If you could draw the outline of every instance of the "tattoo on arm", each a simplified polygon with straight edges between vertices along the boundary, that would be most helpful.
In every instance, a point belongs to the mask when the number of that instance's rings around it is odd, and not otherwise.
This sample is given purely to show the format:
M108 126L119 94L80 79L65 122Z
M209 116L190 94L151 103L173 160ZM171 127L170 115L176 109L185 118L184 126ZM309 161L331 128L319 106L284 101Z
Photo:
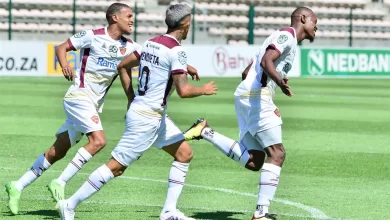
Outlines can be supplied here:
M177 86L181 86L186 84L188 83L188 79L186 74L181 74L177 76L176 82L175 82Z

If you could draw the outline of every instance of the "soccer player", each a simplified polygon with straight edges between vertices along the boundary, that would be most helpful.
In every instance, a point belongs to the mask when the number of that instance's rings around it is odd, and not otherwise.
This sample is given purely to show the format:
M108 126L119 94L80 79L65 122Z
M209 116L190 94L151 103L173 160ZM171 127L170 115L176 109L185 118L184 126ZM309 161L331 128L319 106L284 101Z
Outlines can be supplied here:
M19 209L19 201L22 190L24 189L41 176L51 165L65 156L70 147L78 143L85 133L88 138L88 143L79 149L75 156L59 177L48 184L48 188L54 198L57 200L64 198L64 192L65 184L98 152L106 145L106 139L103 130L102 124L98 113L102 110L104 99L113 82L118 77L117 66L123 59L141 46L122 36L131 34L133 22L133 14L131 9L128 5L120 3L115 3L110 5L106 13L106 18L108 22L109 26L100 29L83 31L72 36L65 42L58 46L56 53L64 75L67 80L75 82L70 87L65 95L63 104L67 119L64 124L60 127L56 134L56 140L52 146L43 154L39 156L32 166L19 180L10 182L5 186L9 197L9 206L10 210L13 214L17 214ZM81 49L81 65L75 75L66 58L66 52Z
M187 82L187 55L180 42L186 39L191 22L191 8L184 4L170 5L166 12L167 34L150 39L145 42L140 53L136 51L119 64L118 68L123 87L127 95L134 93L131 84L131 80L127 74L127 70L139 64L138 94L131 103L126 115L126 127L122 137L112 152L112 158L105 164L95 170L77 192L68 199L59 201L56 207L62 219L70 220L74 219L75 210L78 205L101 189L104 185L115 177L119 176L152 145L169 153L174 159L169 173L167 199L160 215L161 220L177 219L184 220L192 220L176 209L177 201L181 193L193 153L191 147L184 139L183 134L166 113L168 101L174 83L178 95L182 98L190 98L205 95L211 95L216 93L217 89L213 81L196 88Z
M313 11L305 7L299 7L291 14L291 26L277 31L270 35L263 44L256 58L254 63L247 67L243 74L243 81L240 83L235 92L235 109L240 131L240 141L237 142L211 129L208 125L206 120L200 118L185 134L186 140L199 139L203 138L213 144L226 155L247 168L256 171L262 168L260 178L260 188L258 196L257 206L252 219L255 220L270 220L277 219L275 215L269 213L270 202L274 196L279 182L279 178L282 166L285 159L285 150L282 143L282 135L281 126L282 122L279 111L273 102L273 96L278 85L286 96L292 96L293 94L287 82L287 75L292 66L296 51L297 44L305 39L309 39L313 43L317 29L317 18ZM264 151L266 152L267 158L264 164Z

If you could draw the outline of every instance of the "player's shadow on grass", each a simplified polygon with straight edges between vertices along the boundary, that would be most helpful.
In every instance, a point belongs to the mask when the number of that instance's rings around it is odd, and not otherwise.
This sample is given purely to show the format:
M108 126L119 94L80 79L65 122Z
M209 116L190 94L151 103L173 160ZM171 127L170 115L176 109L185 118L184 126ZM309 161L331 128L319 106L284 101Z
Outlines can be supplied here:
M43 219L54 219L51 217L57 217L58 219L59 215L58 212L55 210L38 210L34 211L28 211L21 214L25 215L42 216L46 217Z
M203 219L222 220L236 220L239 219L232 216L234 215L243 215L246 213L238 212L232 212L222 211L219 211L215 212L196 212L194 215L190 216L196 219Z

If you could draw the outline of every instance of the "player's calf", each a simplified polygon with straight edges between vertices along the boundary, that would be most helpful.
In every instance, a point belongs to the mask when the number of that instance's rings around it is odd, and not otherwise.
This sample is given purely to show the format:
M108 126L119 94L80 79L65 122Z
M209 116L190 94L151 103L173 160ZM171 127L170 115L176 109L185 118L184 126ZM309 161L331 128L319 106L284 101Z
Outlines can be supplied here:
M66 131L58 135L56 140L52 147L49 148L44 154L45 157L50 164L53 164L64 157L65 157L68 151L71 147L70 139L69 138L68 131Z
M248 150L250 158L245 166L245 168L246 168L252 171L260 171L264 163L265 159L265 154L263 151L253 150Z
M127 166L125 166L121 165L118 161L116 161L113 157L106 165L111 171L115 178L116 177L121 176L127 168Z

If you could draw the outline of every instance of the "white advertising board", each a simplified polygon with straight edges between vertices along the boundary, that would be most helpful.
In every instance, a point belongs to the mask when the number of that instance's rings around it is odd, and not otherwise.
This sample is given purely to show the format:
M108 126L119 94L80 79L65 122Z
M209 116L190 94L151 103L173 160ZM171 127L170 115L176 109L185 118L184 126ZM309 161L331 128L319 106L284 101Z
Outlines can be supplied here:
M0 41L0 76L47 76L46 69L47 58L46 51L46 43L37 41L38 42L28 41Z
M188 45L184 45L187 51L188 63L198 69L198 71L201 76L224 77L241 77L242 72L255 58L260 46L254 45L249 46L243 45L209 45L211 46L203 45L196 46ZM294 61L293 66L288 75L288 77L296 77L300 76L300 52L298 48Z

